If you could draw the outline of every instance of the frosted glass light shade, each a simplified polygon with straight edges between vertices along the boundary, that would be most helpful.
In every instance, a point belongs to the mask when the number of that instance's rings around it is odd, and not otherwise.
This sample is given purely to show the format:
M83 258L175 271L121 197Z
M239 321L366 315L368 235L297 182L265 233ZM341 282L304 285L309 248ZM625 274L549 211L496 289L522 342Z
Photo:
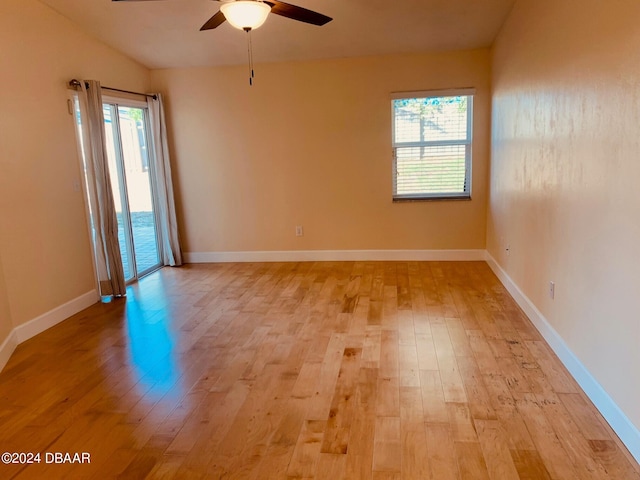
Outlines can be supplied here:
M271 10L270 6L260 1L250 0L240 0L222 4L220 9L228 22L234 27L242 30L251 29L255 29L261 26L265 21L268 15Z

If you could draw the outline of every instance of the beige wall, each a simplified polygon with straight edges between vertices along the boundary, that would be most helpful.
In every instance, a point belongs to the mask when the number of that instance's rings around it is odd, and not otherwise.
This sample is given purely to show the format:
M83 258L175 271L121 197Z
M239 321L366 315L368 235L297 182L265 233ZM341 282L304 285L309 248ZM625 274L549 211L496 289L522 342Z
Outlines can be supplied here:
M0 281L0 344L10 329L94 289L94 281L82 193L74 190L74 182L80 179L73 120L67 111L67 81L73 77L100 79L105 85L142 90L148 86L149 71L91 38L49 8L34 0L1 0L0 5L0 87L0 256L2 260L4 283ZM11 320L5 317L6 305L11 310Z
M489 51L480 50L464 52L257 65L255 86L249 87L246 66L152 71L153 86L168 95L168 111L183 249L188 252L287 250L398 249L481 249L485 247L486 200L489 133ZM390 92L476 86L473 191L473 201L392 203L390 124ZM304 238L295 237L295 225L304 226Z
M520 0L496 42L493 60L493 111L491 184L487 243L488 249L544 316L636 427L640 427L640 285L640 189L640 71L638 67L640 3L635 0L604 2L600 0ZM556 300L550 300L547 289L549 280L556 281ZM510 244L510 256L503 249Z

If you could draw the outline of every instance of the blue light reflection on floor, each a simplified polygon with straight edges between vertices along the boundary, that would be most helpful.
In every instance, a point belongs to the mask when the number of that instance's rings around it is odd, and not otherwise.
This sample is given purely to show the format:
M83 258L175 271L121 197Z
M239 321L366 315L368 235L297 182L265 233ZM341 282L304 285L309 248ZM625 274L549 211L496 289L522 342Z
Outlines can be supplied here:
M138 385L145 392L145 396L156 401L174 389L176 394L180 394L181 387L178 383L181 372L175 357L175 342L170 331L172 319L172 313L167 310L161 277L153 273L151 276L141 280L138 284L127 288L126 311L127 340L133 369L139 380Z

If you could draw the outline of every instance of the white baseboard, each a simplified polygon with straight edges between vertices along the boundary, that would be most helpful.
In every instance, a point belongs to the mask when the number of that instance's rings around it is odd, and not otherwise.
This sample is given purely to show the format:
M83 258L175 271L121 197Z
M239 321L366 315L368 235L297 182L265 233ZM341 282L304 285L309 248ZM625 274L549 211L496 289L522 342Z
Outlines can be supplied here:
M4 368L15 348L20 344L59 323L86 308L96 303L99 299L97 292L92 290L31 320L14 328L5 340L0 347L0 371Z
M18 344L16 339L15 328L9 334L2 344L0 346L0 372L4 367L8 361Z
M184 254L186 263L217 263L240 262L283 262L316 261L478 261L485 260L486 250L461 249L463 250L309 250L279 251L243 251L221 252L188 252Z
M520 307L525 313L564 365L625 445L633 457L640 463L640 432L587 369L569 348L561 337L543 315L491 255L487 251L486 256L487 263Z
M33 337L46 330L84 309L96 303L99 299L98 294L95 290L92 290L55 308L29 321L18 326L14 329L18 344L19 344Z

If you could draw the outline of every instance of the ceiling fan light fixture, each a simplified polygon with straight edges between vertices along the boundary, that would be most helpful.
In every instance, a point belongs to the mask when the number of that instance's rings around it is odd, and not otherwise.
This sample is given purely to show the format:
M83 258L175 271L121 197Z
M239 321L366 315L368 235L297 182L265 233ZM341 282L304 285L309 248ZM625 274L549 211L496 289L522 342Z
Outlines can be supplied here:
M252 0L240 0L222 4L220 8L226 19L233 27L242 30L252 30L261 26L265 21L268 15L271 10L270 6L260 1Z

